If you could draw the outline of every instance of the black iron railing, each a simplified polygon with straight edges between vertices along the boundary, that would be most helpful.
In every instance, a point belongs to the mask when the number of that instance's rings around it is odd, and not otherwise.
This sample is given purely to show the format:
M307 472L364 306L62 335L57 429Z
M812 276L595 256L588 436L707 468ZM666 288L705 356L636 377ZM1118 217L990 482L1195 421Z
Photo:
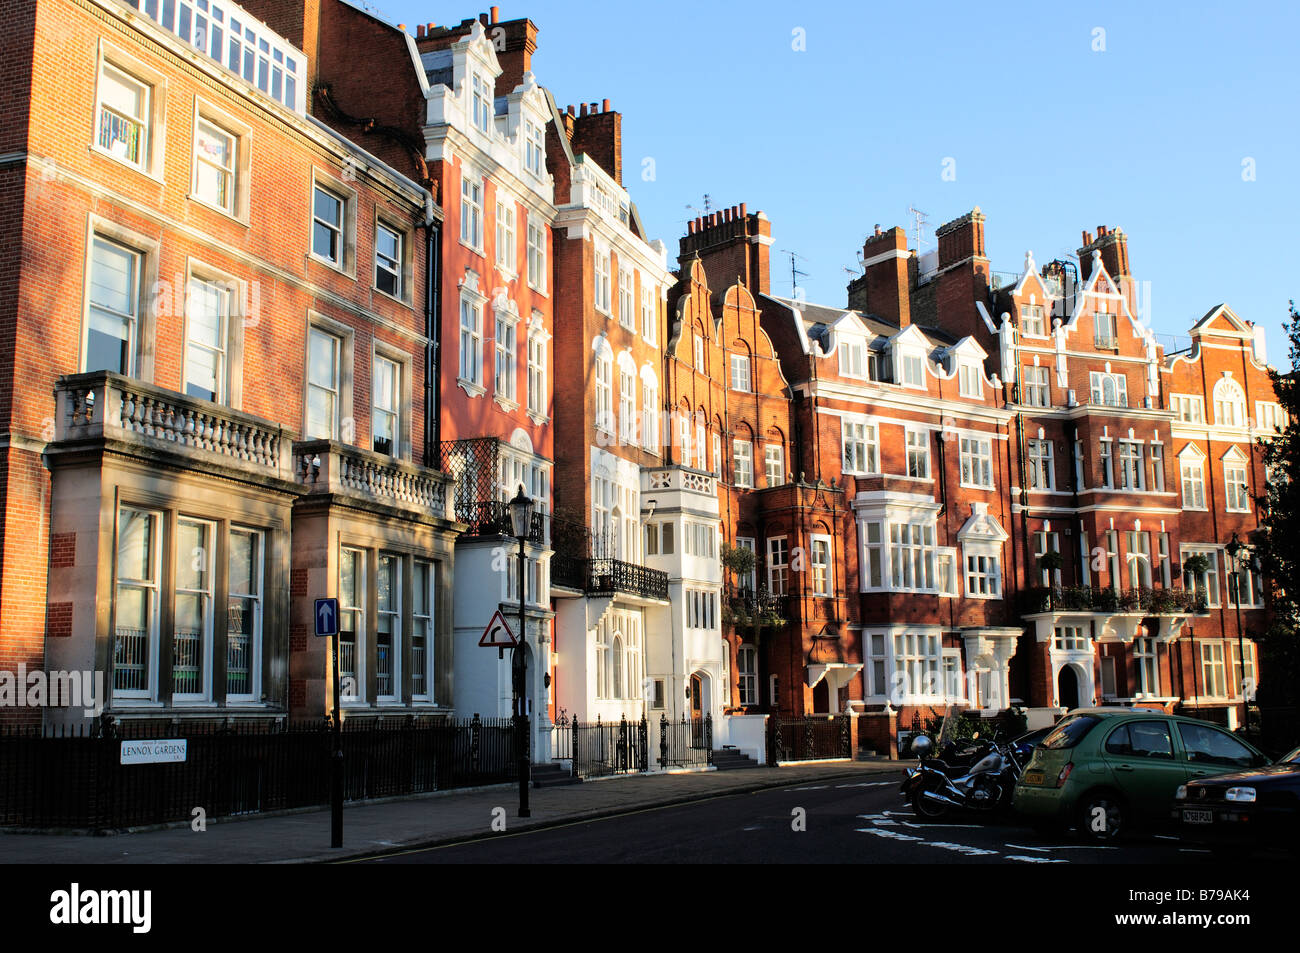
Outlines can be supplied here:
M796 718L773 716L769 718L767 736L769 765L781 762L818 760L851 757L851 728L848 715L832 716L811 716Z
M468 525L465 536L484 536L501 535L514 538L514 531L508 503L501 501L479 501L457 506L457 520ZM547 541L547 514L535 512L531 514L527 541L544 545Z
M737 589L728 586L723 611L723 622L729 624L738 629L745 629L761 626L781 627L790 619L789 597L785 595L773 595L764 586L755 591L747 588Z
M700 767L712 764L712 715L687 719L684 713L680 721L674 723L663 714L659 720L658 763L660 768L679 767Z
M0 731L0 824L103 830L189 820L196 805L210 818L328 805L332 733L324 720L307 723L252 722L233 725L140 723L102 731L98 723L52 736L26 730ZM345 798L359 800L502 782L516 778L514 729L509 719L485 720L477 717L468 721L344 721ZM186 739L185 761L161 764L121 764L121 742L143 738Z
M1023 611L1027 613L1058 611L1119 612L1146 612L1153 615L1198 613L1206 610L1206 603L1204 593L1179 588L1161 589L1148 588L1122 589L1083 586L1079 587L1035 587L1024 592Z
M668 573L616 559L592 559L589 564L587 593L597 595L621 593L636 595L651 599L668 600Z
M617 722L582 722L562 714L552 729L552 760L570 762L573 776L585 778L650 771L655 768L706 767L712 764L713 725L711 716L673 722L662 715L656 727L643 716L639 721L621 720ZM651 731L658 731L652 740Z

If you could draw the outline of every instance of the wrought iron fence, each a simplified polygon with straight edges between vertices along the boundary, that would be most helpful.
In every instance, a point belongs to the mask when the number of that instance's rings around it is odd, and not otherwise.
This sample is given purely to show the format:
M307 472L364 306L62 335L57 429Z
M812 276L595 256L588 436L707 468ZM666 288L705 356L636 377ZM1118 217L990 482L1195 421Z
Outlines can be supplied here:
M0 731L0 824L104 830L188 820L197 806L210 818L325 805L328 801L333 734L325 721L296 724L253 722L231 725L213 723L178 726L167 722L134 724L105 732L96 725L46 736L36 730L14 729ZM345 798L359 800L510 781L518 776L511 720L476 719L394 723L380 720L345 723L342 735L345 770ZM146 738L185 738L186 761L161 764L120 764L121 742Z
M554 727L552 737L552 761L571 761L571 772L575 777L587 778L648 771L652 768L648 755L648 724L645 718L630 722L624 718L617 722L584 722L562 715Z
M1081 586L1077 587L1032 587L1026 591L1023 604L1025 612L1068 611L1129 612L1143 611L1153 614L1177 614L1203 612L1206 607L1204 592L1175 588L1139 588L1121 589Z
M712 734L713 726L711 714L687 720L684 714L679 722L671 722L666 715L662 715L659 724L658 756L657 760L660 768L706 766L712 764Z
M793 761L803 761L851 757L851 729L848 715L831 716L810 716L798 718L775 716L769 718L767 736L769 764Z

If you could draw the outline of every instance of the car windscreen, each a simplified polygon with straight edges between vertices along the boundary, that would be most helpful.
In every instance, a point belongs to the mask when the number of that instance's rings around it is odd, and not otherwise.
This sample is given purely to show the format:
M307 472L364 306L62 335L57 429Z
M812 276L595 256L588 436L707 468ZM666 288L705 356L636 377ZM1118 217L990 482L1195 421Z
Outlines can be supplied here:
M1284 756L1276 763L1280 764L1284 763L1289 764L1300 765L1300 748L1297 748Z
M1071 748L1078 744L1101 719L1093 715L1082 714L1065 717L1040 743L1040 747L1051 749L1062 749Z

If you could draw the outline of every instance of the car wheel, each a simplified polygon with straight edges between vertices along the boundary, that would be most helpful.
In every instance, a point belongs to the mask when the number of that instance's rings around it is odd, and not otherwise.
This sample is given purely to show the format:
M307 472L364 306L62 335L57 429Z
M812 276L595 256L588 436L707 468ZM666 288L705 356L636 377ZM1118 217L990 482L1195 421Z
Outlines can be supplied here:
M1113 842L1126 834L1129 826L1127 806L1120 797L1109 791L1099 791L1086 795L1080 802L1077 821L1080 832L1086 837L1096 842Z

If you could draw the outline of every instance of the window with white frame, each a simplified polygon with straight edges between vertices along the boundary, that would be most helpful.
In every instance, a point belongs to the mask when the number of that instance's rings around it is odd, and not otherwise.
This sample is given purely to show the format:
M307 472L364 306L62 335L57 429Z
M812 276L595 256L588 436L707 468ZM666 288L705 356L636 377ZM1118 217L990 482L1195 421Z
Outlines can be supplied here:
M1142 445L1133 441L1121 440L1117 442L1117 455L1119 482L1119 488L1140 491L1144 489L1143 480Z
M866 343L859 340L842 340L839 344L839 372L842 376L859 379L865 379L867 375L866 358Z
M358 701L364 696L364 642L366 627L366 553L360 550L343 547L340 551L339 574L339 629L338 642L341 695L344 700Z
M228 554L226 652L226 701L260 701L261 654L263 615L263 579L265 535L256 530L232 526L229 535Z
M979 365L968 363L961 363L959 367L959 395L965 397L978 398L982 396L982 370Z
M401 299L403 295L404 236L400 231L380 221L376 227L375 254L375 288L380 291L393 297Z
M545 335L540 327L530 328L528 336L527 385L527 409L530 414L541 417L547 416L547 367L547 344Z
M739 694L739 703L743 706L752 706L758 704L757 680L757 653L753 646L747 645L741 645L737 652L737 674Z
M610 651L609 631L607 620L602 618L596 629L595 652L596 650L595 667L596 682L595 689L596 697L601 699L610 697L610 689L608 672L610 663L609 655Z
M935 589L935 531L933 522L918 523L900 522L889 522L889 551L891 588L896 591L931 591Z
M641 291L641 312L642 336L645 341L653 347L657 346L657 326L654 296L654 290L644 279Z
M434 702L435 681L434 676L435 592L434 588L436 579L434 563L414 559L412 567L412 596L411 601L412 627L410 636L411 654L411 694L413 700Z
M1238 555L1236 563L1225 552L1225 562L1228 604L1236 607L1240 593L1240 605L1253 607L1264 605L1262 579L1259 574L1251 551L1244 549Z
M657 383L651 380L642 380L642 426L641 430L642 444L644 448L653 452L658 452L660 436L659 431L659 403Z
M629 330L635 330L634 293L632 271L620 266L618 275L619 287L619 308L618 317L620 325Z
M721 477L723 465L720 434L715 433L711 435L712 445L712 453L713 467L711 471L715 475ZM704 469L703 450L701 444L700 458L700 467Z
M1099 446L1099 463L1101 475L1101 484L1103 488L1113 489L1115 485L1114 473L1113 440L1106 438L1101 438Z
M767 560L768 590L773 595L782 596L787 595L789 550L787 536L767 538Z
M229 332L233 296L226 282L207 280L192 276L189 282L186 309L185 392L189 396L220 403L227 403L229 399Z
M1040 337L1046 336L1046 327L1044 319L1044 310L1041 305L1027 304L1020 307L1020 326L1021 334L1025 336Z
M942 644L939 635L917 633L894 634L893 641L893 671L891 677L891 695L897 693L902 695L900 701L910 698L936 698L942 696L942 681L940 671L942 660Z
M706 429L705 420L702 412L697 412L695 420L696 435L695 439L697 451L696 465L699 470L707 470L708 466L706 458ZM721 463L717 459L718 446L715 441L715 471L721 472Z
M515 270L516 250L516 212L514 204L499 192L496 203L495 228L495 257L497 268L513 275Z
M162 547L159 532L162 514L123 506L117 514L117 581L113 591L113 693L120 697L139 698L155 697L157 692L153 671L157 663L157 640L159 633L161 575L159 567Z
M316 327L310 327L308 334L308 365L306 435L307 439L339 439L341 396L340 374L342 361L343 342L341 338Z
M95 234L92 243L88 294L89 302L84 371L107 370L129 376L136 374L136 354L140 323L143 255L127 247Z
M1127 407L1127 384L1125 375L1099 372L1090 372L1090 403L1094 405L1122 407Z
M483 180L467 171L463 175L461 183L461 206L460 241L482 255L483 245Z
M1180 455L1180 478L1182 493L1182 504L1184 509L1205 509L1205 497L1204 458L1192 448Z
M1000 557L993 553L980 552L976 553L967 552L966 557L966 592L968 597L985 598L997 598L1001 596Z
M1038 366L1026 366L1023 370L1024 391L1023 401L1027 406L1046 407L1051 406L1049 372L1049 368Z
M213 559L215 524L190 518L179 518L176 524L175 598L172 649L172 696L175 701L208 700L211 696L211 655L213 636L213 588L214 584Z
M876 425L856 421L844 420L842 424L843 456L843 468L846 473L871 473L878 472L878 446Z
M815 535L810 536L812 595L820 597L829 597L833 595L833 579L831 570L832 548L831 537L826 535Z
M864 589L883 589L884 567L884 546L882 536L882 524L879 520L860 522L860 531L863 542L863 554L862 583Z
M372 376L372 448L377 453L394 456L400 455L400 432L399 409L401 405L401 364L382 355L374 355Z
M1163 446L1158 443L1152 443L1149 448L1152 480L1151 485L1153 492L1163 492L1165 487L1164 460Z
M1055 626L1053 646L1056 651L1092 651L1091 638L1086 628L1081 626Z
M1151 588L1153 584L1153 571L1150 533L1145 531L1129 531L1127 535L1127 559L1129 571L1129 584L1131 588Z
M607 250L597 247L594 253L594 278L593 287L595 308L603 313L608 314L611 306L611 253Z
M1121 587L1119 543L1119 535L1117 530L1105 530L1104 537L1110 588L1118 591Z
M751 441L734 439L733 444L733 482L738 487L753 487L753 446Z
M638 441L637 426L638 421L635 408L635 398L636 378L634 372L620 366L619 379L619 427L621 439L626 445L636 445Z
M907 458L907 476L918 479L928 479L930 475L930 436L927 430L905 430L905 442Z
M401 693L401 674L400 670L402 605L401 588L401 560L396 556L382 553L377 562L376 597L376 694L378 701L397 699Z
M346 199L337 193L318 184L314 186L313 205L312 255L337 267L342 267L344 258L344 238Z
M1166 588L1170 588L1172 584L1170 534L1166 532L1156 533L1157 541L1157 557L1162 584Z
M1256 401L1256 429L1264 435L1269 435L1282 432L1288 426L1289 418L1279 403Z
M1201 424L1205 422L1204 401L1201 396L1175 394L1171 396L1172 404L1176 419L1182 422Z
M236 209L235 200L239 137L217 123L201 117L197 122L194 140L194 197L212 207L233 215Z
M1234 449L1223 460L1226 500L1226 508L1228 512L1250 512L1247 467L1244 457Z
M991 442L989 438L970 437L962 436L959 442L960 470L961 474L960 481L962 485L983 488L993 488Z
M102 61L98 80L97 103L97 130L95 144L98 149L142 171L147 171L150 163L151 135L151 118L153 87L148 83L106 61Z
M541 177L544 172L545 150L545 127L534 122L530 119L526 119L524 124L525 128L525 168L535 176Z
M717 597L714 591L687 588L685 591L688 628L708 630L713 630L717 628Z
M1237 642L1231 640L1228 644L1232 670L1232 696L1253 700L1257 686L1256 665L1256 645L1248 641L1244 643L1244 656Z
M677 415L678 427L678 438L682 465L689 466L691 459L691 421L688 413L680 410Z
M495 312L495 335L494 342L495 364L495 397L514 404L516 398L516 367L518 358L516 340L517 316L505 309L497 308Z
M1050 439L1032 438L1027 441L1028 472L1030 489L1048 491L1054 489L1053 443Z
M757 558L755 559L755 566L747 573L739 577L738 582L741 589L752 592L756 587L756 574ZM736 537L735 548L746 550L757 557L755 539L751 537Z
M1207 546L1182 546L1180 550L1184 576L1184 588L1205 599L1206 605L1217 608L1220 604L1219 565L1218 550ZM1197 555L1205 557L1206 566L1203 570L1193 573L1187 563Z
M1049 553L1060 554L1060 544L1059 533L1052 531L1043 530L1033 533L1036 562ZM1062 582L1062 572L1060 566L1053 569L1040 568L1039 573L1040 581L1043 586L1060 586Z
M873 699L887 699L891 693L891 686L887 675L889 660L886 644L887 635L881 633L871 633L866 637L867 659L865 678L865 688L868 696Z
M1223 641L1201 641L1200 645L1201 649L1202 676L1205 695L1214 698L1226 698L1228 695L1223 646Z
M731 390L747 393L751 392L751 375L750 358L746 355L730 354Z
M1095 346L1099 348L1114 348L1118 346L1116 328L1116 315L1112 313L1098 312L1094 315Z
M693 340L693 347L694 367L696 371L703 373L707 372L705 356L705 344L702 335L697 331Z
M1224 377L1217 382L1213 391L1213 396L1216 425L1222 427L1245 427L1247 421L1245 396L1240 386L1230 378Z
M782 486L785 482L784 454L782 445L778 443L768 442L764 448L765 480L768 487Z
M482 349L483 323L482 305L479 301L463 296L460 301L459 342L459 379L481 388L483 372L483 353Z
M483 74L475 73L472 78L471 119L473 126L481 132L487 134L490 130L494 108L494 86L491 80Z
M535 223L530 220L527 226L527 282L532 289L545 293L547 285L546 277L547 268L546 225Z
M597 429L608 434L614 434L614 427L612 403L612 361L609 356L599 352L595 359L594 375L595 379L595 422Z
M918 353L905 352L900 355L900 381L906 388L925 389L924 370L925 357Z

